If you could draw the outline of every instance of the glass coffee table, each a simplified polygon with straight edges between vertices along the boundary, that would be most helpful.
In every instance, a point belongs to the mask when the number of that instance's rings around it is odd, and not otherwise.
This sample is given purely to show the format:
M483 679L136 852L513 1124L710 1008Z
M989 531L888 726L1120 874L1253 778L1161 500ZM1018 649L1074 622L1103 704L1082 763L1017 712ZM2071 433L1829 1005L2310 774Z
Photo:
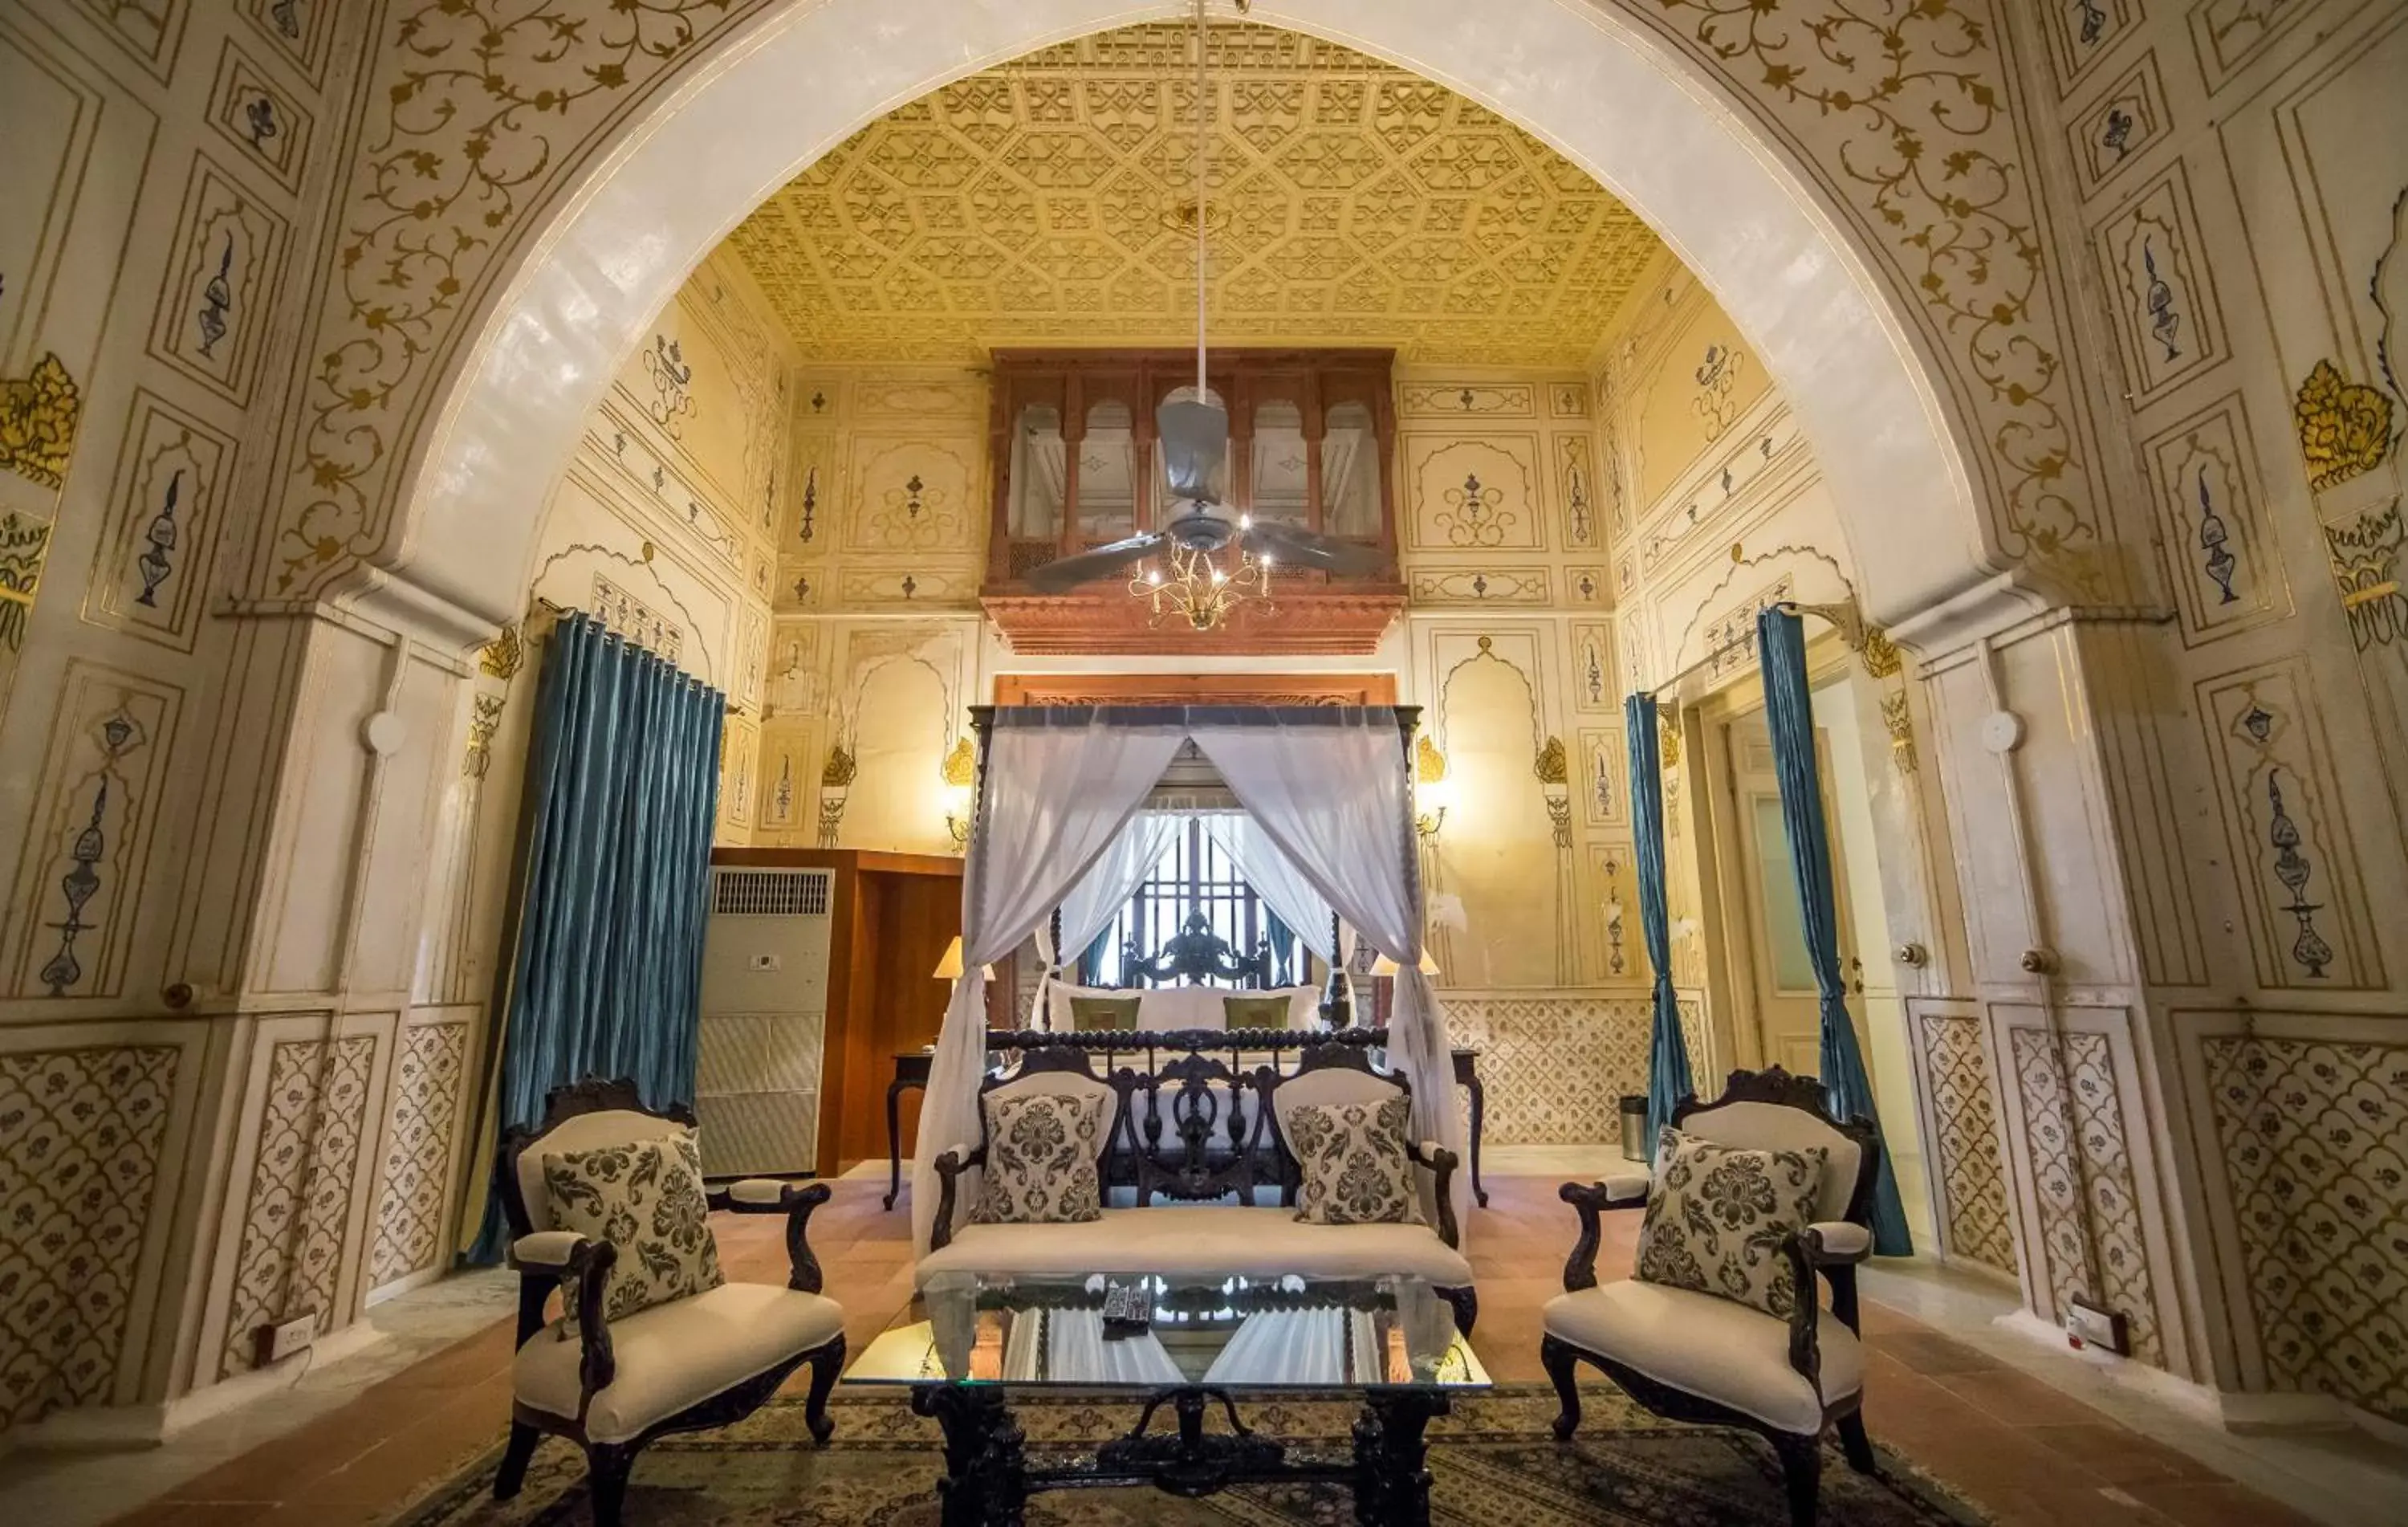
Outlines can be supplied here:
M1048 1490L1141 1484L1190 1497L1253 1481L1322 1479L1352 1484L1358 1522L1372 1527L1429 1521L1424 1428L1461 1392L1488 1389L1489 1378L1439 1293L1415 1278L1240 1278L1164 1275L1022 1275L941 1274L868 1347L844 1376L846 1384L909 1387L914 1413L935 1418L944 1431L947 1472L939 1486L943 1527L1020 1522L1027 1495ZM1072 1393L1128 1405L1138 1412L1129 1432L1059 1465L1031 1466L1010 1403L1015 1391ZM1243 1423L1240 1404L1309 1393L1360 1396L1350 1458L1306 1457ZM1205 1429L1214 1409L1226 1416L1226 1432ZM1168 1408L1172 1429L1153 1431L1155 1416Z

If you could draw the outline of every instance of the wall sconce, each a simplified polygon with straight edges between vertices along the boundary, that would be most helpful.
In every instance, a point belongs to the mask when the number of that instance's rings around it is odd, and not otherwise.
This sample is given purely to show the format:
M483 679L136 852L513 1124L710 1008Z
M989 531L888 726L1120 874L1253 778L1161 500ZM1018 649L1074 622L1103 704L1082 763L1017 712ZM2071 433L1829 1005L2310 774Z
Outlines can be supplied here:
M957 847L966 847L972 825L976 771L976 758L970 736L963 734L940 764L940 773L943 783L944 817L950 837Z
M1451 800L1452 789L1446 758L1426 734L1417 738L1415 752L1414 824L1417 834L1425 840L1433 839L1441 829Z

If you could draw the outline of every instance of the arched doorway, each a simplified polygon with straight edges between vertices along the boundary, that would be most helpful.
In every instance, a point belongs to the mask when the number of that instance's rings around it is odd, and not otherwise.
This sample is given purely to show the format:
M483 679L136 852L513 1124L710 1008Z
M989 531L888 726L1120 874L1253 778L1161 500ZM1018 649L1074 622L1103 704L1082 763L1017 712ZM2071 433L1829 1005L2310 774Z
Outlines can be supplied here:
M515 614L539 506L616 366L695 263L769 193L872 117L982 66L1084 32L1183 13L1184 7L1078 0L964 5L961 0L832 0L784 9L714 45L588 161L595 167L564 192L430 410L380 567L391 580L497 625ZM1795 399L1841 507L1868 612L1888 622L1966 593L2004 564L1991 544L1961 441L1900 318L1902 300L1818 204L1819 194L1698 70L1608 7L1543 0L1489 0L1475 14L1440 0L1265 0L1252 19L1323 36L1413 69L1488 107L1548 142L1639 211L1712 288Z

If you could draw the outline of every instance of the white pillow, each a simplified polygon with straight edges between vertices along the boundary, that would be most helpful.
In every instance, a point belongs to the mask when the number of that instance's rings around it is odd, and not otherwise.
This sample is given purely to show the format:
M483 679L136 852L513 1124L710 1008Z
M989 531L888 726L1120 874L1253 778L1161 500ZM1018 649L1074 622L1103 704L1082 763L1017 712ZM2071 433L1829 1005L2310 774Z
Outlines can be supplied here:
M1224 987L1182 986L1140 988L1140 1030L1154 1031L1197 1029L1219 1030L1226 1028L1223 998L1234 993ZM1124 997L1130 994L1123 989L1088 987L1056 980L1048 987L1048 1005L1054 1031L1068 1031L1075 1028L1070 1002L1074 997ZM1290 1001L1290 1029L1319 1028L1321 989L1309 985L1235 994L1252 996L1284 996Z

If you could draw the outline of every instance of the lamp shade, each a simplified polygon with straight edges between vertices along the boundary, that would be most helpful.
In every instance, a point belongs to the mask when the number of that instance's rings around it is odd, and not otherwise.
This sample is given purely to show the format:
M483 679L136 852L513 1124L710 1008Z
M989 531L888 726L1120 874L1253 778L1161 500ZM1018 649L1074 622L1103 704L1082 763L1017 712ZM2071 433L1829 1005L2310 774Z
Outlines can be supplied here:
M1383 954L1376 957L1369 972L1375 977L1393 977L1398 973L1399 968L1393 958ZM1432 975L1441 973L1432 956L1426 948L1418 960L1418 968L1423 974Z
M952 980L960 978L964 972L963 940L956 935L950 942L932 975L938 979ZM981 968L981 980L992 980L994 973L991 964Z

